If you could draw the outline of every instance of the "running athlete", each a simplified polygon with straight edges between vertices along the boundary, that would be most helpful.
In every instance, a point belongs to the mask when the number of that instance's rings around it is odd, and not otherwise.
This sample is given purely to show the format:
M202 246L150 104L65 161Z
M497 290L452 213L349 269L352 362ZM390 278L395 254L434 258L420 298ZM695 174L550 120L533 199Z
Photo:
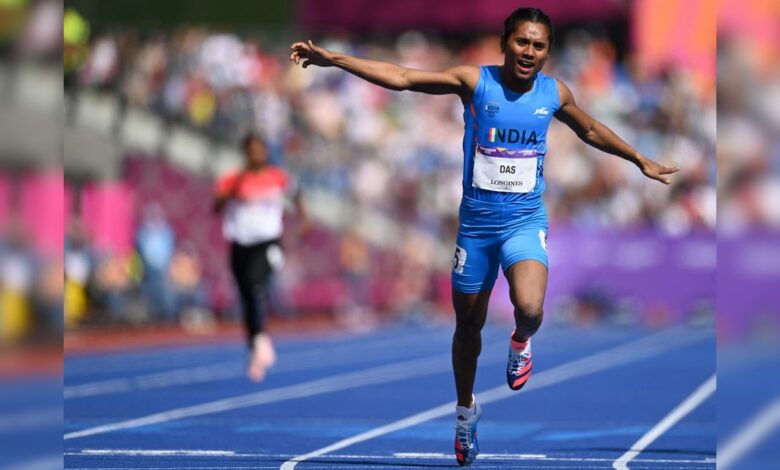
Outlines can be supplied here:
M271 275L282 267L283 255L280 243L283 227L284 198L291 193L304 232L309 225L300 195L288 174L282 169L268 163L268 150L265 141L255 134L249 134L242 141L246 160L244 168L220 178L216 185L215 212L224 212L223 234L230 243L230 264L239 292L248 337L249 355L247 374L250 380L258 382L265 378L266 370L275 363L275 352L270 336L266 333L265 322L268 285Z
M459 226L452 271L453 301L456 317L452 348L452 358L457 397L455 455L460 466L470 465L478 453L477 426L481 411L473 395L477 361L481 348L481 331L485 323L489 299L500 265L508 281L515 320L515 328L509 340L507 383L512 390L520 390L530 377L532 367L531 338L541 325L548 270L546 243L548 229L547 216L542 197L545 187L543 165L547 150L547 129L553 116L565 123L587 144L635 164L648 177L669 185L668 175L679 169L657 163L643 156L606 127L579 108L570 90L564 83L541 72L553 42L553 28L549 17L537 8L520 8L506 18L500 44L504 64L485 66L457 66L443 71L433 72L408 69L391 63L358 58L321 48L310 41L293 43L290 60L303 66L338 67L370 82L392 90L408 90L431 94L456 94L464 104L465 135L463 140L464 168Z

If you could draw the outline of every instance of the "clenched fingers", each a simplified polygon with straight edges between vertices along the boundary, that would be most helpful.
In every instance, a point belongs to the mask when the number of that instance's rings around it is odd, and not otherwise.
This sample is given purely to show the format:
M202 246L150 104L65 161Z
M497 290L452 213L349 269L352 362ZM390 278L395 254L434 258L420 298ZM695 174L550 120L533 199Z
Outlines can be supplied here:
M296 42L290 47L291 51L290 60L296 64L298 64L301 58L306 58L308 54L311 50L308 44L301 42Z

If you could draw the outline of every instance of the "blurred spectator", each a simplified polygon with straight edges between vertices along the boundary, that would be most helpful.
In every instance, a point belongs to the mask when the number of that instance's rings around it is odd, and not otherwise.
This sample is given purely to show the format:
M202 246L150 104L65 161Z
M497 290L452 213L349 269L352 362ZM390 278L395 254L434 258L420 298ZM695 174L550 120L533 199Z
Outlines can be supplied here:
M427 242L413 233L407 232L401 236L402 247L399 259L398 276L391 285L393 303L392 307L394 311L403 316L420 315L430 310L427 305L432 299L431 287L432 277L432 264L431 255L433 251L431 247L426 246Z
M35 4L28 16L26 25L19 38L19 45L22 53L29 57L40 56L45 56L61 60L60 55L63 38L60 23L63 19L63 3L53 0L42 0ZM86 37L82 46L86 51ZM73 35L67 39L75 39Z
M149 302L152 314L160 320L168 322L174 321L176 313L173 294L169 285L168 270L174 253L175 237L162 208L159 204L151 204L144 207L140 223L136 235L136 247L142 263L143 274L142 281L142 290Z
M0 344L12 344L22 339L31 332L34 322L32 306L30 301L37 273L36 258L32 249L28 244L29 238L20 222L13 220L9 223L3 238L0 242Z
M132 255L120 256L109 254L102 257L99 261L96 269L94 287L94 296L97 310L100 314L94 319L99 322L142 323L150 320L150 309L145 308L145 302L138 302L133 294L138 284L133 274L135 270L133 265L139 262Z
M340 241L339 250L339 258L341 270L341 274L344 278L346 283L345 298L339 312L339 319L349 326L358 326L370 319L373 309L371 295L371 263L368 246L356 229L347 231Z
M39 313L40 327L38 331L40 335L50 338L61 338L63 333L64 323L64 263L62 257L57 257L45 264L42 270L38 284L37 289L38 294L35 300L36 309Z
M93 44L86 62L80 71L80 82L90 85L102 85L111 82L117 73L119 68L119 51L113 37L109 35L104 35L97 39Z
M15 41L19 35L20 31L25 27L25 23L27 12L25 2L11 2L5 1L0 3L0 43L5 44Z
M168 277L172 291L175 312L181 318L196 310L203 311L206 307L205 292L203 282L201 265L196 250L191 246L185 246L177 249L173 255L168 272Z
M97 257L89 243L88 237L81 221L72 220L67 230L64 247L64 255L65 299L64 309L65 325L74 326L86 318L88 314L90 306L89 292L97 264Z
M73 8L69 8L65 10L63 21L64 19L63 35L64 39L63 52L63 66L66 78L66 84L70 83L67 77L71 77L73 73L79 69L88 55L90 46L89 42L90 34L90 23Z

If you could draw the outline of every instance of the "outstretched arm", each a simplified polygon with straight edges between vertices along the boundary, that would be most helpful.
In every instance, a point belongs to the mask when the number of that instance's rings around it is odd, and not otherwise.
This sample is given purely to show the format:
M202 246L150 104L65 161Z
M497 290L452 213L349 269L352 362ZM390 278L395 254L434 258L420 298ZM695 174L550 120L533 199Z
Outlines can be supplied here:
M663 176L677 172L680 168L664 166L645 157L624 141L606 126L590 116L577 106L570 89L562 82L558 80L558 88L560 100L560 109L556 112L555 117L572 129L584 142L602 151L615 155L631 162L638 166L647 177L657 180L666 184L670 184L669 177Z
M357 58L346 54L331 51L317 46L310 40L306 42L296 42L291 47L290 60L297 64L301 62L304 68L313 65L324 67L335 66L377 85L396 91L408 90L432 94L458 94L465 102L469 99L476 86L479 76L479 68L472 66L459 66L437 72L432 72L409 69L387 62Z

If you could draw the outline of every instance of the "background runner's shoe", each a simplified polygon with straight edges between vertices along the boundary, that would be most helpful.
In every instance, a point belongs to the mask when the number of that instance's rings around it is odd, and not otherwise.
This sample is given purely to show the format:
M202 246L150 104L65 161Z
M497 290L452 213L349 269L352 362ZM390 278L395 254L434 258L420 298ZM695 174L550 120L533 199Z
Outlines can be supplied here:
M247 370L247 375L249 379L255 382L260 382L265 378L267 369L274 365L276 360L276 354L270 336L261 332L255 336L253 342L253 347L250 352L249 363Z
M532 369L532 360L531 341L530 337L525 343L520 343L510 338L509 356L507 366L507 382L509 387L513 390L520 390L525 384L530 377Z
M267 368L264 362L256 351L252 351L249 355L249 359L246 374L249 379L254 382L261 382L265 377Z
M477 424L481 416L481 409L478 404L474 401L474 411L472 416L467 418L459 413L456 416L455 454L457 462L461 466L470 466L473 462L479 452L477 437Z
M261 362L264 367L270 367L274 365L276 361L276 355L272 340L271 340L270 336L264 333L260 333L254 337L254 351L256 352L258 360Z

